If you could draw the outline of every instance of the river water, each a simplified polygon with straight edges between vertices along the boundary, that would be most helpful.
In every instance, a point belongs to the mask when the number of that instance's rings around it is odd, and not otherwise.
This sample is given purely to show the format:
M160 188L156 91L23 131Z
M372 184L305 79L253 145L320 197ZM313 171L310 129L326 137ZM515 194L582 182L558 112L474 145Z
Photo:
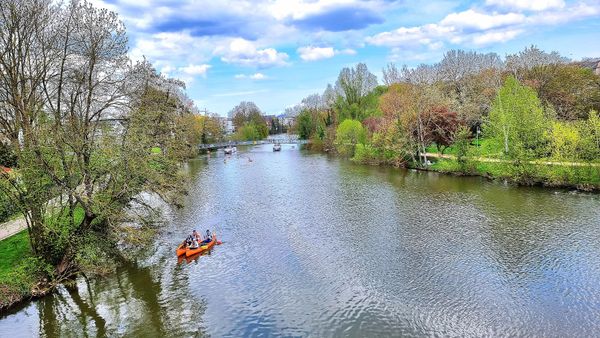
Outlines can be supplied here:
M600 332L600 196L553 189L513 187L476 178L455 177L423 172L363 166L284 145L282 152L273 152L268 144L245 149L228 158L221 153L191 161L188 167L193 177L184 208L165 213L170 222L153 248L106 279L78 279L76 288L62 288L51 296L24 304L0 317L0 337L163 336L357 336L536 336L540 337L593 336ZM223 242L208 255L179 263L173 252L178 242L192 229L212 228Z

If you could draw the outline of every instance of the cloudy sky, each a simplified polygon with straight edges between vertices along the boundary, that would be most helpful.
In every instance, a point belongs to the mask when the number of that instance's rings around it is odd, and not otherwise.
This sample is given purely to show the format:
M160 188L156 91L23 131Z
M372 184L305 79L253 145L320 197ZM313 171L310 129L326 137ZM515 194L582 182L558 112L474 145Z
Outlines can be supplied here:
M494 51L504 56L534 44L547 51L555 50L568 57L576 59L600 55L600 0L569 1L565 0L482 0L478 1L438 0L419 1L409 0L327 0L93 0L96 5L118 12L128 28L131 57L135 59L147 58L162 72L186 81L189 95L199 107L223 115L242 100L255 101L267 114L275 114L296 103L309 94L323 91L327 83L334 83L340 68L364 61L381 80L381 68L389 62L411 66L439 61L446 50L461 49L485 52Z

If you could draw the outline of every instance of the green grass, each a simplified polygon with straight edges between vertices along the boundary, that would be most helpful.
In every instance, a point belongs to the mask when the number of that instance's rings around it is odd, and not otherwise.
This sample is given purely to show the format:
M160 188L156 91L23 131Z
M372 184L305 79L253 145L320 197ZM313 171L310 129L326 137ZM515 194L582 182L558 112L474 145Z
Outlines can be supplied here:
M474 139L471 142L469 149L469 153L475 156L480 156L494 158L498 158L502 156L502 149L490 139L479 139L478 141ZM448 155L456 155L457 149L453 146L444 149L443 154ZM426 148L427 152L434 153L438 153L437 145L433 144Z
M453 159L440 159L429 168L435 171L454 173L473 174L489 177L509 180L521 184L542 184L552 186L568 186L600 189L600 170L596 167L584 167L564 166L537 164L528 164L516 166L511 163L485 162L468 161L462 168L457 161Z
M15 266L17 266L20 261L27 257L31 256L31 250L27 231L25 230L12 236L0 241L0 280L5 276L12 271Z

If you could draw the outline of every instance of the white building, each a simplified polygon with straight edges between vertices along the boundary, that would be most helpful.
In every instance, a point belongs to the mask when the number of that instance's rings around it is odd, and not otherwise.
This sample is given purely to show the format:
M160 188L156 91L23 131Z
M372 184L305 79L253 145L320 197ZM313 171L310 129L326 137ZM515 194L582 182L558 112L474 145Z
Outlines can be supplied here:
M235 132L235 128L233 123L233 119L231 118L226 117L222 117L220 118L221 124L226 135L232 134Z

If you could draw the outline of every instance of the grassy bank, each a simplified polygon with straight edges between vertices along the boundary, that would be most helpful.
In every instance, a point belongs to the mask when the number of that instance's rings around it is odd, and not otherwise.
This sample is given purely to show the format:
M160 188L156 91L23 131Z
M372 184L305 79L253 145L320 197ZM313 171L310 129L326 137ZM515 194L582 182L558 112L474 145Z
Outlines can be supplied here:
M514 183L522 185L540 185L554 187L565 187L574 188L587 191L600 191L600 167L594 166L552 165L537 163L523 163L517 164L513 163L491 162L487 162L472 160L468 160L461 163L455 159L442 158L432 164L429 169L434 171L464 175L477 175L495 179L505 180Z
M0 310L4 309L20 301L33 295L37 283L42 279L41 268L42 265L32 254L27 231L23 231L19 233L0 241Z
M47 266L43 261L34 256L30 244L28 232L24 230L12 236L0 241L0 310L10 307L12 305L30 297L42 295L51 289L43 280L52 275L53 271L52 267ZM68 215L59 212L45 216L45 222L48 226L50 239L56 241L63 241L60 230L68 226L69 219ZM75 209L73 217L77 223L83 221L83 209L79 207Z

